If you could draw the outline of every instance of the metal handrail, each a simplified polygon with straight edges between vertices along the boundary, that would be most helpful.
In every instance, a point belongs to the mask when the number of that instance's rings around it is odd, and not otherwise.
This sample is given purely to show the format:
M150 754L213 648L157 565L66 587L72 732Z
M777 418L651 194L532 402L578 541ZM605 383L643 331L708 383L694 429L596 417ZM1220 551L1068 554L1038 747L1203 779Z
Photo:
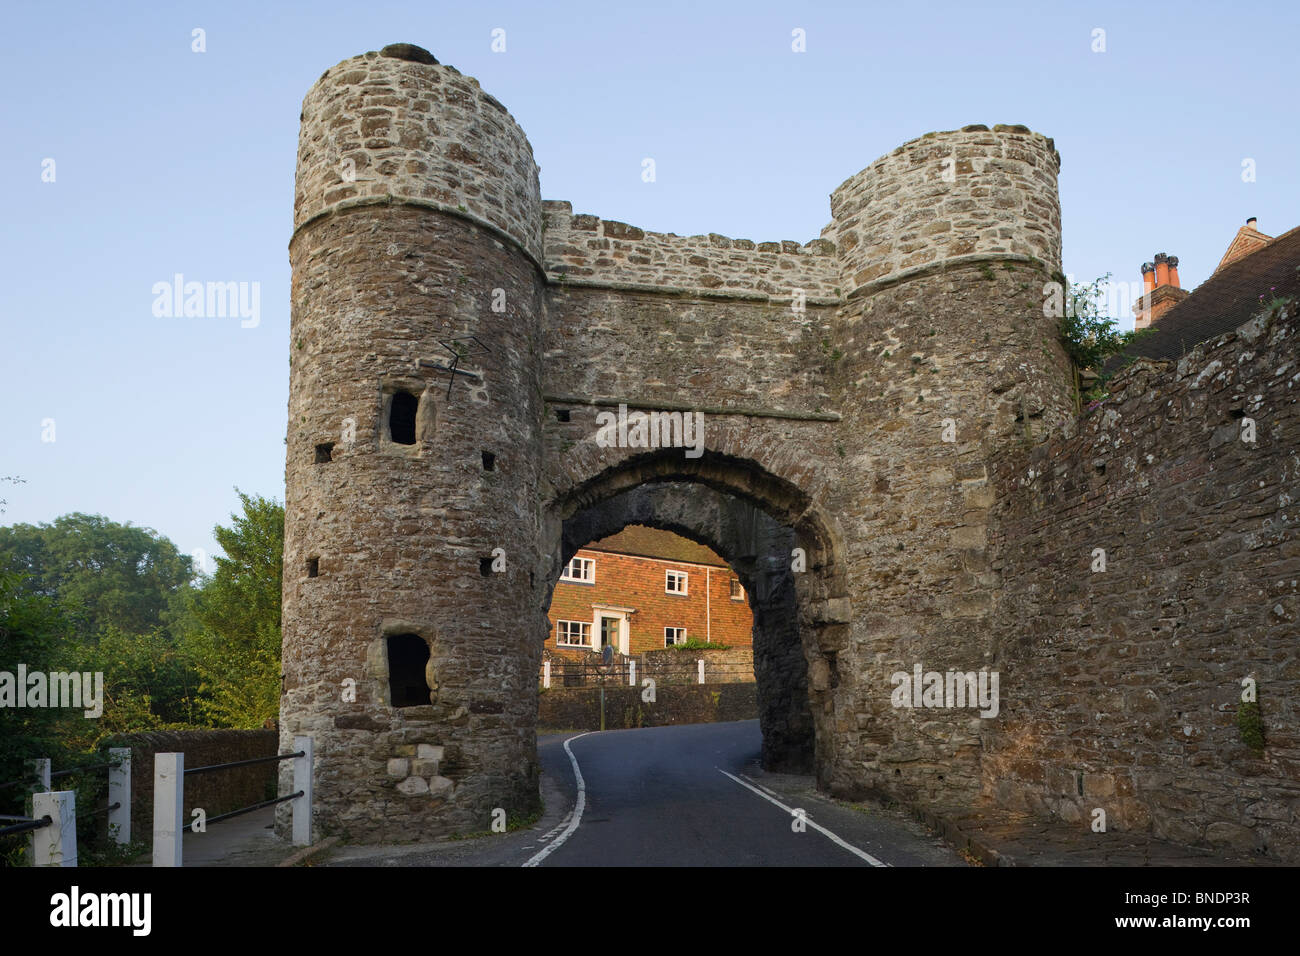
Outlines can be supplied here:
M184 770L184 775L188 775L264 763L273 762L305 756L304 750L293 753L231 762L188 769Z
M205 819L205 825L214 823L300 797L305 795L305 791L300 790L295 793L265 801L240 809L232 811ZM193 822L182 828L182 832L192 832Z
M51 825L53 821L49 814L37 820L35 819L26 819L22 822L9 826L0 829L0 836L5 836L40 829Z
M95 764L54 772L49 775L51 780L58 778L88 771L104 769L111 769L120 765L115 762L108 762L101 764Z

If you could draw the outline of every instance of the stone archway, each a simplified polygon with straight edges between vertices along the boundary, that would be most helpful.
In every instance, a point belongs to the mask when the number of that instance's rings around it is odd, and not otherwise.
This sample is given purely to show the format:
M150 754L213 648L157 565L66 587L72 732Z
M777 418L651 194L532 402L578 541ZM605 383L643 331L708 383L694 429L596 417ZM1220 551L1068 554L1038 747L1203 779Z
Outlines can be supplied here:
M762 758L765 768L788 772L815 772L821 782L829 779L834 756L827 693L838 683L836 659L852 615L846 598L830 599L844 593L837 538L805 493L751 461L707 453L698 460L685 459L678 450L627 459L554 500L546 511L543 549L551 554L550 570L543 593L547 602L563 567L582 545L635 523L665 529L706 544L729 562L746 587L754 614L754 663L763 743Z

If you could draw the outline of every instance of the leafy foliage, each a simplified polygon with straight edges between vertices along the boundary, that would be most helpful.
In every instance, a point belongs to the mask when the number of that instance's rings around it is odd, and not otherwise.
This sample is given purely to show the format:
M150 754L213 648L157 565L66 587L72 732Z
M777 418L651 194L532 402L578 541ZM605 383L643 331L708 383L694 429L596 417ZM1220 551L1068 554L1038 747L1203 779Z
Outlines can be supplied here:
M107 625L142 634L162 625L173 595L186 587L193 575L190 556L180 554L173 543L150 529L110 521L102 516L73 513L41 525L20 524L0 529L0 567L24 572L29 576L23 586L31 593L57 598L77 637L84 642L94 641Z
M1114 373L1105 373L1103 366L1106 359L1123 351L1132 342L1151 333L1153 329L1118 331L1118 320L1104 315L1105 288L1112 276L1108 273L1088 283L1067 283L1064 276L1057 274L1056 278L1065 290L1064 314L1059 318L1059 331L1062 344L1075 366L1075 390L1078 397L1081 390L1078 372L1091 369L1099 376L1095 385L1083 399L1090 401L1103 397L1105 381Z
M671 645L669 645L669 649L683 651L705 651L726 650L731 646L717 642L709 642L703 641L697 638L691 638L686 641Z
M198 627L188 640L203 682L201 708L216 725L254 729L278 714L281 628L280 612L284 518L284 507L276 501L238 492L243 508L243 515L233 515L232 527L217 526L213 533L226 556L217 558L215 574L195 596L191 610Z

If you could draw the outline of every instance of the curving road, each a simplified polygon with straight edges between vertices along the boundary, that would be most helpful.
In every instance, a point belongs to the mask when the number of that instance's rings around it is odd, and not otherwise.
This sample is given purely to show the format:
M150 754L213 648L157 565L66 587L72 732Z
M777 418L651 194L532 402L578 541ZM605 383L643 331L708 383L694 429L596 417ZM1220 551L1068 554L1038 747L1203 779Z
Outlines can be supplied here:
M757 765L761 742L757 721L623 730L544 739L539 744L544 771L554 781L563 781L570 813L539 839L524 866L877 866L964 865L959 855L901 815L862 811L832 802L813 790L811 778L764 774Z

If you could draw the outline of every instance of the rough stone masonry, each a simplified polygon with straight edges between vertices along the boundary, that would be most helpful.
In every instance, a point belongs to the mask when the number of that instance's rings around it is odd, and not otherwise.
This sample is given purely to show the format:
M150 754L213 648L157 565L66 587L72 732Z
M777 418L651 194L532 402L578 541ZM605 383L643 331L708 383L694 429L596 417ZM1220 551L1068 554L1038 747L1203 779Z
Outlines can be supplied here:
M495 98L420 48L400 43L329 68L303 100L295 201L284 593L282 736L315 735L317 832L396 842L487 829L495 807L526 815L538 805L537 678L552 587L577 547L634 521L687 534L713 547L737 568L755 608L755 665L766 764L815 771L819 786L846 797L873 793L929 805L1003 804L1076 821L1085 840L1094 808L1108 809L1110 825L1295 858L1297 792L1295 716L1297 588L1294 324L1286 318L1179 364L1129 372L1112 403L1079 424L1072 409L1069 363L1043 310L1044 285L1060 265L1059 157L1050 139L1019 126L973 126L914 139L845 181L831 196L831 223L810 243L651 233L543 200L527 137ZM619 408L704 413L704 454L596 442L598 415ZM894 707L891 674L999 671L1004 705L995 718L964 707ZM1258 681L1264 748L1247 752L1237 734L1235 698L1246 675ZM1241 412L1261 422L1253 446L1226 438ZM1092 549L1110 549L1106 573L1090 572Z

